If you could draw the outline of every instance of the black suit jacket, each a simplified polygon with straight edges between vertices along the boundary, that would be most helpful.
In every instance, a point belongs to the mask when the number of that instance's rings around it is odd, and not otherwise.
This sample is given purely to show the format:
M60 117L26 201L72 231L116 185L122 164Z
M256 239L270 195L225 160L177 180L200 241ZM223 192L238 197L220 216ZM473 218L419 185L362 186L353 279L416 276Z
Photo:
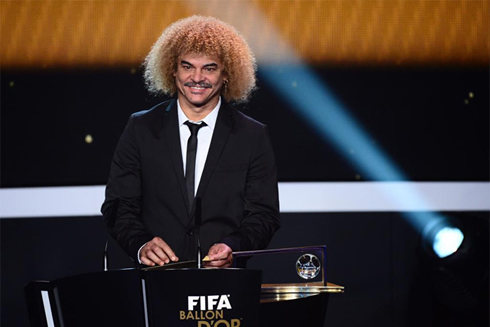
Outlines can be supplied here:
M195 259L197 247L194 216L195 208L189 209L185 184L179 132L176 99L160 104L149 110L136 113L131 116L117 146L113 159L102 212L111 234L132 259L136 261L139 248L155 236L159 236L167 242L181 260ZM279 209L276 170L274 157L266 126L248 117L222 101L210 147L196 196L201 198L202 208L202 221L200 232L202 251L206 253L211 245L219 242L226 243L235 251L239 251L265 248L279 226Z

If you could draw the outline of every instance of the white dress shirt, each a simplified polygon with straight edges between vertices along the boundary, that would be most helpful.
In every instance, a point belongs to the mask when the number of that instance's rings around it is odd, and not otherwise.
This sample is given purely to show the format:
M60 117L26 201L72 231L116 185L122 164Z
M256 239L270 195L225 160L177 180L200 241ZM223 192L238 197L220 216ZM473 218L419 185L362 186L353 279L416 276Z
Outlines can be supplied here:
M177 100L178 114L178 119L180 136L181 150L183 162L183 170L185 175L188 137L190 137L190 130L188 126L184 124L187 121L198 124L202 122L205 122L207 126L200 128L197 137L197 144L195 180L194 190L196 195L209 149L216 122L221 102L221 98L220 98L217 105L205 118L198 122L190 120L183 112L179 102Z

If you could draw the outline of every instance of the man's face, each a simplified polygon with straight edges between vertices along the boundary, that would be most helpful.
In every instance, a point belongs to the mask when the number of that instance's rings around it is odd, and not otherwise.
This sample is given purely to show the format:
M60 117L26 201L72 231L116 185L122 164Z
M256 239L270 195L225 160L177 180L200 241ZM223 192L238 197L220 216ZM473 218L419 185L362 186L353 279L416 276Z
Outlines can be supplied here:
M220 61L216 58L200 54L189 54L180 57L175 74L174 74L178 91L178 97L182 107L188 109L200 112L213 109L217 105L220 93L223 86L223 82L226 78L223 73L223 67Z

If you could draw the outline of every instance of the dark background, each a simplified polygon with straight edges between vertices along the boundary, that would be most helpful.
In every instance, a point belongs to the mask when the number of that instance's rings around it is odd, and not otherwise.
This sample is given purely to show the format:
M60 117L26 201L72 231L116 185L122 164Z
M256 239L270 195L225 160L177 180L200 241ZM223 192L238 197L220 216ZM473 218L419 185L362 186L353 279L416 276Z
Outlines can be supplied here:
M1 71L1 187L102 185L106 183L112 152L131 112L147 109L162 100L152 97L144 90L141 72L128 70L81 69L69 70ZM488 67L362 68L336 68L320 66L314 68L369 133L373 141L387 153L411 181L489 181L489 82ZM405 219L402 212L282 213L283 226L271 243L270 248L326 244L329 281L346 287L345 294L331 296L326 326L488 326L488 307L468 306L463 295L460 302L443 301L447 291L440 284L440 271L420 252L418 232ZM100 216L84 217L1 219L1 326L28 326L23 296L23 286L32 280L52 280L66 276L102 270L102 257L106 233ZM250 104L241 107L243 111L268 125L277 159L280 181L332 181L361 182L367 179L328 143L321 139L267 84L261 83ZM457 217L470 230L478 230L476 248L488 248L488 212L444 212L446 216ZM480 266L467 262L461 274L462 280L478 282L486 272L483 301L488 301L488 253L479 258ZM111 270L132 265L115 244L111 242ZM450 287L452 294L472 294L473 287L454 283ZM93 143L85 143L86 134L92 135Z
M163 100L149 95L145 89L141 72L126 70L93 70L83 71L46 71L2 72L2 109L1 136L2 144L1 187L84 185L101 185L106 183L110 163L116 143L131 113L148 109ZM487 67L451 68L445 67L422 69L355 68L347 69L320 67L314 69L371 136L373 142L387 153L411 181L489 181L489 76ZM321 139L304 120L262 81L259 69L259 89L248 104L239 106L245 113L268 125L278 163L279 181L352 181L365 180L363 175L338 154L331 144ZM87 133L93 137L93 144L84 143Z

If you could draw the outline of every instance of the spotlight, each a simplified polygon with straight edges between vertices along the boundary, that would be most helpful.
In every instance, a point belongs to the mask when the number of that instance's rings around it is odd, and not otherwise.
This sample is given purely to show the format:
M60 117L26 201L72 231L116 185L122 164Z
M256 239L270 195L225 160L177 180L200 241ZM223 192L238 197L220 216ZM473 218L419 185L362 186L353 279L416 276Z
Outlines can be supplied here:
M442 222L435 225L426 232L426 242L436 256L442 259L447 257L453 254L458 251L462 244L464 240L464 235L460 228L448 225Z
M440 217L426 226L420 235L419 251L421 268L425 271L433 306L434 325L441 326L463 326L472 327L489 326L489 226L490 220L486 212L482 215L466 213L450 218Z
M427 224L422 232L422 240L425 251L430 255L437 258L442 259L446 258L454 254L459 250L460 250L465 240L465 236L461 228L454 223L442 218Z
M459 228L451 227L444 227L436 233L434 238L433 245L433 250L440 258L444 258L454 253L458 250L464 239L464 236L462 232Z

